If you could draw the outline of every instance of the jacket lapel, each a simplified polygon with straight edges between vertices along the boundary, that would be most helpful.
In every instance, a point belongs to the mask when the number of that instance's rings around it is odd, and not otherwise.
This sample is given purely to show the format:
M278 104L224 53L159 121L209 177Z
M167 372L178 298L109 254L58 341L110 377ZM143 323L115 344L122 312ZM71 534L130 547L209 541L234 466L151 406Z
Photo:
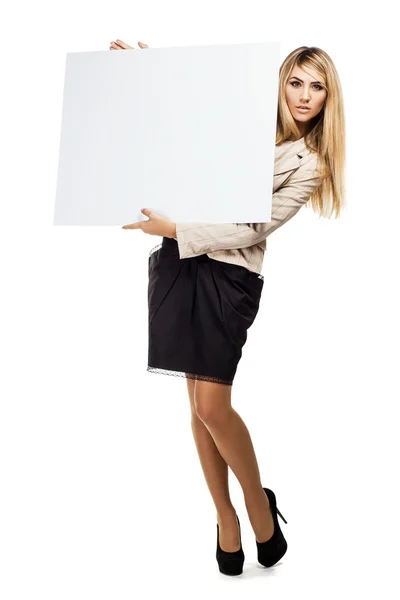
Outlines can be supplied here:
M297 169L300 165L301 156L296 153L291 155L283 154L279 157L276 158L275 162L274 175L279 175L289 171Z
M273 191L274 192L287 181L292 174L294 172L299 168L302 158L310 152L306 147L303 139L299 139L291 144L280 147L281 146L276 147L274 168Z

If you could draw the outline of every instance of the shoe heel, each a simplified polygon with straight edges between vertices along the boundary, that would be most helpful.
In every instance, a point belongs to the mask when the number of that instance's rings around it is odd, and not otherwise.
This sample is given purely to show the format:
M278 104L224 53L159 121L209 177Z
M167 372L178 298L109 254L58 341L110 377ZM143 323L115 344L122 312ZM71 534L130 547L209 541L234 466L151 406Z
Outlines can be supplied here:
M277 507L276 508L277 513L283 521L287 524L287 521L286 520L281 513Z

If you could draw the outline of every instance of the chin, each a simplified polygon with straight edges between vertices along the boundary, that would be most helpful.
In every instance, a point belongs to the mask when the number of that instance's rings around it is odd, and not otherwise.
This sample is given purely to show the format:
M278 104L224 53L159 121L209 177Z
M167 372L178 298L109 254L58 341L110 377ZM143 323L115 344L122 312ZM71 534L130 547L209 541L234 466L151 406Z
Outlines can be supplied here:
M294 118L295 122L299 122L304 123L312 120L313 116L304 115L303 118Z

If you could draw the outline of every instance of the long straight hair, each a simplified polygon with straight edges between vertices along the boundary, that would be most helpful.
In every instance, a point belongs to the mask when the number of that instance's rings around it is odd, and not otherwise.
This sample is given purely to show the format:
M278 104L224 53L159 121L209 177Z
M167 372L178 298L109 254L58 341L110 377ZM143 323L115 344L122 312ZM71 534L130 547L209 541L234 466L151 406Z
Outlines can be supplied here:
M320 82L325 83L327 95L323 106L319 114L310 121L308 130L304 137L305 145L309 150L318 154L317 168L316 175L322 178L322 183L316 189L309 199L314 212L319 213L320 217L331 217L334 211L337 218L345 204L345 125L343 99L341 86L338 74L332 60L326 52L319 48L303 46L293 50L286 58L279 69L279 83L276 145L293 137L299 139L301 134L287 104L285 90L293 69L296 66L305 70L309 68L314 70L318 73Z

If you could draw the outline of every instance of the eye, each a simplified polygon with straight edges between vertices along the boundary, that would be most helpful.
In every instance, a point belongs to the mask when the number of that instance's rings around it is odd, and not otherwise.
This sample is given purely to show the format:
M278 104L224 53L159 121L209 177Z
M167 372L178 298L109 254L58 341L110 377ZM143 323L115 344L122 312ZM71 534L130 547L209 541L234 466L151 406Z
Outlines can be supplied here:
M315 87L319 90L317 91L323 90L323 86L319 85L320 84L314 84L314 89ZM297 87L298 86L294 84L299 84L300 86L300 82L296 81L291 81L290 83L293 87Z

